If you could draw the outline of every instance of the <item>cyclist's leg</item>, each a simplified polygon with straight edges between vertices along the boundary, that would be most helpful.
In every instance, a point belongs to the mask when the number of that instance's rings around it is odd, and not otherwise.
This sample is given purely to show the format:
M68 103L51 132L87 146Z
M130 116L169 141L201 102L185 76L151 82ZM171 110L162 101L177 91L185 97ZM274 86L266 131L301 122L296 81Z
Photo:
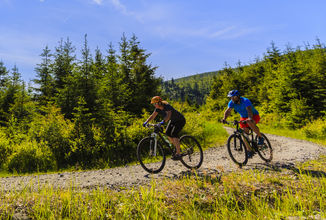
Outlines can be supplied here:
M185 122L184 120L173 123L169 123L167 128L166 130L166 134L167 134L170 141L176 148L176 154L179 155L181 150L180 147L180 140L178 135L180 131L181 131L185 124Z
M247 119L246 121L249 127L260 137L262 137L262 136L259 129L256 124L259 122L260 118L260 116L258 115L254 115L253 118L253 120L249 120Z
M256 125L260 120L260 116L258 115L254 115L253 117L253 121L247 120L247 122L251 129L258 135L259 139L258 145L259 143L260 145L264 143L264 139L261 134L259 127Z
M246 134L249 134L249 127L251 128L248 122L249 121L248 118L242 118L241 116L240 121L246 121L246 123L240 123L240 127L243 129ZM245 142L245 146L247 150L247 154L248 158L252 158L254 154L253 150L252 149L249 145L250 144Z

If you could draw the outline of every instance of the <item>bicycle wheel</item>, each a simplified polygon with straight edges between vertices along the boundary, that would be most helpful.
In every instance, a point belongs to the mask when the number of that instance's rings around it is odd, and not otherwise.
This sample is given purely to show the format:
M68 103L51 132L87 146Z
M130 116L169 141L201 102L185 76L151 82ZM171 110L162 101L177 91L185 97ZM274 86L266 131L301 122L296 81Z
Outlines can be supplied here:
M188 135L185 135L180 138L180 146L182 158L181 161L184 166L190 169L196 169L200 167L203 161L203 152L201 147L198 141L193 137Z
M230 156L233 161L234 162L241 167L242 166L246 164L248 160L247 154L247 150L243 141L241 138L241 136L236 134L232 134L228 139L227 142L227 146L228 152Z
M148 172L151 173L158 173L164 168L166 159L163 149L159 142L157 142L156 150L155 147L154 138L150 137L146 137L140 141L137 147L137 156L138 160L143 168Z
M258 145L257 143L257 150L258 154L261 158L263 160L266 162L270 162L273 158L273 150L269 141L267 137L262 133L261 133L264 139L264 145ZM258 135L256 135L255 138L255 142L258 143Z

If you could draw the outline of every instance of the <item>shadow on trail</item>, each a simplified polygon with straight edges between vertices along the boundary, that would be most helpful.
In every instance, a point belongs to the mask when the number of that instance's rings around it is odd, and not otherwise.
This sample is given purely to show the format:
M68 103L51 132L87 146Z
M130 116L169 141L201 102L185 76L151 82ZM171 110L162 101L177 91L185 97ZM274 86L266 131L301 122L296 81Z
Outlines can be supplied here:
M297 168L293 163L283 163L277 162L275 163L263 163L255 164L255 168L253 169L262 170L268 170L278 172L282 172L282 169L285 169L293 171L296 174L301 174L308 175L312 177L321 178L325 178L326 176L326 172L322 171L313 170Z
M145 177L150 179L154 178L155 179L167 179L174 180L179 179L179 180L192 177L198 179L208 181L212 183L216 183L221 181L222 172L216 169L209 169L205 168L205 169L183 171L177 174L175 173L170 173L150 174L146 174Z

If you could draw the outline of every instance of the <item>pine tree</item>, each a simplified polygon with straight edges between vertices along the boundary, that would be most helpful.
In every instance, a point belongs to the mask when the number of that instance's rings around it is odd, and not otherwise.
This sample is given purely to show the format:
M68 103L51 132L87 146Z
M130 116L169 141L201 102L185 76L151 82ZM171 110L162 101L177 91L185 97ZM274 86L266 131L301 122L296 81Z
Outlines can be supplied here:
M54 59L53 67L53 71L55 83L55 87L58 91L56 92L60 92L59 90L65 87L67 77L71 76L75 65L76 57L75 52L75 48L70 41L68 37L67 39L64 43L62 39L59 43L59 46L55 48Z
M0 90L3 90L5 88L6 84L6 83L8 80L8 75L9 71L7 69L4 65L3 61L0 61Z
M78 99L78 95L76 98L76 93L77 91L75 77L76 72L75 68L77 64L76 65L75 47L72 46L72 44L68 38L65 42L61 39L59 46L54 49L56 49L54 55L53 68L55 91L56 91L55 102L65 116L67 118L71 119L73 110L76 105Z
M41 55L42 59L42 63L37 65L35 69L37 79L34 79L33 82L39 86L35 88L37 100L43 105L46 105L50 100L54 98L55 92L53 75L52 71L53 71L52 67L51 58L52 54L50 53L50 49L46 46Z

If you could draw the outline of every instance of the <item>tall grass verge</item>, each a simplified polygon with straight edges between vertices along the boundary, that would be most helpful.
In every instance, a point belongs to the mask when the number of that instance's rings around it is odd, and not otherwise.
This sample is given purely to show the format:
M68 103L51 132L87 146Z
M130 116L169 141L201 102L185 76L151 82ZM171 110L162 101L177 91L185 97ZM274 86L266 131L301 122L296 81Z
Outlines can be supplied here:
M225 174L217 181L211 181L215 178L208 178L194 174L181 177L177 180L165 179L160 182L153 181L149 186L129 189L119 192L108 189L97 188L92 190L83 190L73 186L67 189L56 189L50 186L45 186L35 190L27 188L23 191L0 192L0 219L10 219L16 216L38 219L171 219L286 219L292 216L299 219L310 218L321 219L326 217L326 156L317 161L309 162L293 168L284 172L278 172L254 170Z

